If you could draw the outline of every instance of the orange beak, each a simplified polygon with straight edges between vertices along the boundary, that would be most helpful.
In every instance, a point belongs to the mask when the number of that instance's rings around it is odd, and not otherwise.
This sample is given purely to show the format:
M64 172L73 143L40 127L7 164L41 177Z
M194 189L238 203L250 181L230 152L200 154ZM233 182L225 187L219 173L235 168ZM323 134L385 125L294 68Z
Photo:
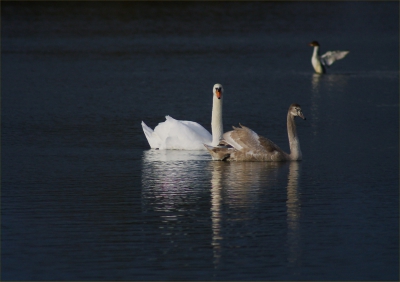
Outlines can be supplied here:
M222 93L220 90L216 89L216 95L218 99L221 99Z

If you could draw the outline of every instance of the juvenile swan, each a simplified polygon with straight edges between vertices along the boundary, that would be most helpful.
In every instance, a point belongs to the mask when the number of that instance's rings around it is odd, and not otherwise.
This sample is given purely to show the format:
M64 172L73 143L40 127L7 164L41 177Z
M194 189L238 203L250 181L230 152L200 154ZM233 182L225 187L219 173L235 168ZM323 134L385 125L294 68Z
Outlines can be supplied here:
M205 150L203 144L214 146L218 145L223 133L222 111L223 99L223 88L221 84L215 84L213 88L213 101L211 127L212 129L212 135L201 125L192 121L183 121L177 120L167 115L166 117L166 121L158 124L154 129L154 131L142 121L142 127L145 135L151 148L155 148L161 150L165 149L188 150Z
M308 44L313 47L314 47L312 56L311 61L313 67L316 73L321 74L326 73L326 67L328 67L334 63L337 60L343 59L349 52L350 51L329 51L324 54L325 55L320 56L319 51L320 44L316 41L312 41L312 42Z
M299 140L296 131L296 127L294 119L297 116L305 120L306 119L303 114L299 104L294 103L290 105L287 115L287 129L290 148L290 154L286 153L270 140L259 135L247 127L240 125L242 127L240 128L233 127L235 130L224 133L222 142L226 143L228 146L223 148L206 145L204 145L210 153L213 160L240 161L294 161L302 159Z

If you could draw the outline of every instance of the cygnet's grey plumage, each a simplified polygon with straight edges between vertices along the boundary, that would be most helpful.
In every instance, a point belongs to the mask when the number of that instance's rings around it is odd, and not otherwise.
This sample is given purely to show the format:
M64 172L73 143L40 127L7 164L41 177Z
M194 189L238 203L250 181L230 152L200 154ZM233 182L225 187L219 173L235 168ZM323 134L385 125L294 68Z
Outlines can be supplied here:
M299 140L297 135L295 122L294 119L297 116L305 119L299 104L294 103L290 105L287 115L287 127L290 150L289 154L285 152L278 146L269 139L259 135L249 128L240 124L240 127L233 127L234 130L224 133L220 145L225 145L216 147L207 145L205 146L212 156L213 160L240 161L281 161L302 160L302 155Z

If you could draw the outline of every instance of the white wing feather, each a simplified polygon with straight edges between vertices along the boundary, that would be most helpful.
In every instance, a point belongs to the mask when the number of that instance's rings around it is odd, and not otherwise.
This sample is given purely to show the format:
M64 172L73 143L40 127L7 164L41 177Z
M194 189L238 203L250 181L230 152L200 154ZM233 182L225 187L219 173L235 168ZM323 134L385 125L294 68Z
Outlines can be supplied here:
M142 121L141 125L142 125L143 130L151 148L159 148L160 144L161 144L161 140L157 134L149 127Z
M205 150L204 144L211 144L212 136L206 129L196 122L188 121L183 121L177 120L169 116L166 116L166 122L160 122L154 129L154 131L143 122L142 123L143 130L151 148L157 148L161 150L165 149L188 150Z
M341 51L337 50L339 51L329 51L321 56L321 63L324 65L328 66L332 65L335 61L342 59L350 52L348 51Z

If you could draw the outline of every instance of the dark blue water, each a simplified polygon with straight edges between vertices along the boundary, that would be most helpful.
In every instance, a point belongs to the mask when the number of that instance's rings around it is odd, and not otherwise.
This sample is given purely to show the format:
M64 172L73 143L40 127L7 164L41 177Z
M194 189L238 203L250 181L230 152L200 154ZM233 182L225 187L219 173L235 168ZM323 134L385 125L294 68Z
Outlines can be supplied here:
M1 276L2 280L399 280L399 2L237 2L169 3L41 2L35 3L1 2L1 23ZM153 128L168 114L177 119L197 121L210 130L212 86L220 82L225 88L223 119L226 131L240 122L273 141L287 151L286 110L292 102L300 103L307 120L296 120L304 161L288 163L215 163L205 151L151 151L140 126L142 119ZM306 45L313 40L319 40L322 50L351 50L346 58L337 62L322 76L314 75L311 63L312 48Z

